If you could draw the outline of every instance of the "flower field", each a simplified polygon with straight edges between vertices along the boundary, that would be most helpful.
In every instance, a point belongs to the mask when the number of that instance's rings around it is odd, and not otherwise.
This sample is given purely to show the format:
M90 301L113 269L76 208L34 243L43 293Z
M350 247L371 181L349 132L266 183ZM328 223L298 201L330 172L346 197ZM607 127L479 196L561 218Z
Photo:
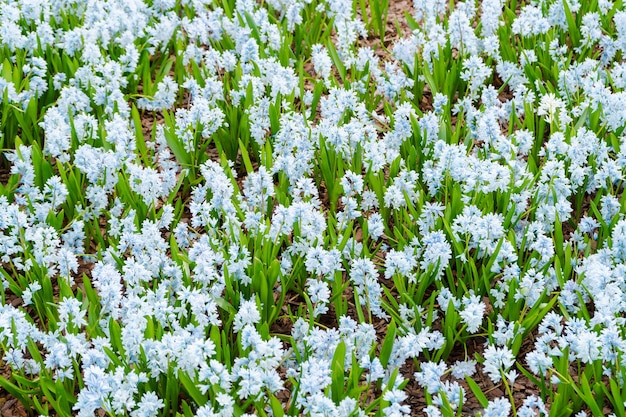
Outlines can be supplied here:
M626 416L626 17L623 0L52 0L3 0L0 4L0 273L3 288L0 310L0 412L2 416L127 416L134 417L285 416Z

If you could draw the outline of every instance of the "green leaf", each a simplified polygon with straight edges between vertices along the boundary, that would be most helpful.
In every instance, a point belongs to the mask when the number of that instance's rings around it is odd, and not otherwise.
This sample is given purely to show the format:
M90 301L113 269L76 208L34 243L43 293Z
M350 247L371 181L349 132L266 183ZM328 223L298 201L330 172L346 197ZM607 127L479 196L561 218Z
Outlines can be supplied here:
M576 47L579 45L580 35L579 28L575 18L571 11L567 0L562 0L562 3L566 18L568 27L567 35L568 34L572 42L572 46Z
M558 301L558 297L553 297L546 303L537 303L533 306L524 319L521 324L524 329L524 337L528 336L535 328L547 313L552 310L554 306Z
M7 57L3 62L2 75L5 80L11 82L13 78L13 67L11 63Z
M346 347L343 341L338 344L332 360L331 371L332 372L331 377L332 381L331 386L332 396L334 403L339 403L343 399L344 389L344 378L345 380L344 364L346 352Z
M181 141L176 137L175 133L175 123L167 111L163 111L163 115L165 119L165 126L163 130L167 143L169 147L172 151L176 158L183 167L191 166L191 157L186 151Z
M252 165L247 148L244 145L240 138L238 141L239 143L239 148L244 165L248 174L253 173L254 171L253 165Z
M281 402L272 394L269 395L270 401L270 406L272 410L274 416L278 417L282 417L285 413Z
M40 394L35 390L27 390L23 389L12 383L7 379L1 376L0 381L0 386L6 391L14 397L23 405L27 408L31 403L29 396L34 395Z
M138 110L134 104L131 108L131 113L134 124L135 130L136 146L140 154L142 160L145 165L150 165L151 162L148 157L148 152L145 143L140 115Z
M396 326L395 322L392 318L387 328L386 334L381 348L380 357L379 357L382 367L386 368L393 349L394 341L395 343Z
M178 410L178 403L180 387L180 384L175 375L172 367L170 364L170 368L167 374L166 387L165 410Z
M613 405L613 409L618 417L626 417L626 413L624 410L624 404L625 400L615 379L611 378L609 382L610 387L612 396L611 401Z
M346 81L346 69L344 65L335 48L333 41L330 38L326 43L327 51L340 76L342 81Z
M580 387L577 387L574 382L572 382L574 390L578 393L585 403L590 409L595 417L601 417L605 415L595 399L588 381L587 376L583 373L580 377Z
M186 401L182 401L181 406L183 413L184 414L177 413L176 416L179 417L194 417L195 415L188 403Z
M185 391L194 401L198 406L202 406L206 404L209 398L201 392L196 383L195 384L185 371L179 370L178 374L178 378L182 386Z
M554 228L554 238L553 238L555 250L557 257L564 260L564 240L562 228L562 224L557 213Z
M434 79L427 66L425 64L422 69L424 77L430 89L433 96L438 93L437 85Z
M115 320L111 318L109 321L109 325L110 339L113 347L115 347L119 353L119 358L125 358L125 351L122 339L121 328L119 323Z
M487 398L478 385L470 376L466 376L465 379L469 387L476 398L482 407L485 408L488 406L489 402Z

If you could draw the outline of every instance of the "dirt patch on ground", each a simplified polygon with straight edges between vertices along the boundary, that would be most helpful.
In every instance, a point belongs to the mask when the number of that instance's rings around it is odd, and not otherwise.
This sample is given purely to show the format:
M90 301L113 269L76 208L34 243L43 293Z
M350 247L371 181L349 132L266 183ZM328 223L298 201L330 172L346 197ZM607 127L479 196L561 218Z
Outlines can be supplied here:
M399 1L390 0L386 24L386 28L383 40L376 33L370 33L368 37L359 39L359 46L364 47L369 47L373 50L374 54L380 58L381 62L393 61L390 51L395 42L411 33L405 14L407 12L411 13L412 7L412 1L408 0L397 0ZM371 18L371 13L368 9L368 22Z

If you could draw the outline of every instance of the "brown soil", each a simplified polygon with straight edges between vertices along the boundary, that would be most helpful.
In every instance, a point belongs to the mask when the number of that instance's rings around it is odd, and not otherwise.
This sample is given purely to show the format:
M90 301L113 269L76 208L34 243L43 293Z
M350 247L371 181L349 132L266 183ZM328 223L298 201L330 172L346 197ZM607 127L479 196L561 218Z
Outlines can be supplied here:
M4 186L6 186L7 185L11 175L10 172L10 168L6 167L8 168L0 168L0 183Z

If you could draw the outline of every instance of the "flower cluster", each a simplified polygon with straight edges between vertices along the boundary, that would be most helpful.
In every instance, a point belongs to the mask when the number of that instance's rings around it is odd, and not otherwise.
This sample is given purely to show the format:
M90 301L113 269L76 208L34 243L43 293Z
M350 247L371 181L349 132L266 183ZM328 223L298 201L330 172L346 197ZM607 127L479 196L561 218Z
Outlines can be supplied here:
M0 165L0 274L3 290L0 308L0 350L13 375L0 386L40 415L200 416L257 414L406 416L422 411L431 416L466 414L468 398L475 397L486 416L547 415L553 410L623 416L626 358L626 229L624 183L625 160L626 14L620 1L413 1L400 17L387 1L268 0L39 1L17 0L0 4L0 140L5 150ZM520 382L537 385L536 394L520 399L512 393ZM412 406L415 389L422 389L427 402L421 411ZM494 384L507 396L496 398L481 389Z

